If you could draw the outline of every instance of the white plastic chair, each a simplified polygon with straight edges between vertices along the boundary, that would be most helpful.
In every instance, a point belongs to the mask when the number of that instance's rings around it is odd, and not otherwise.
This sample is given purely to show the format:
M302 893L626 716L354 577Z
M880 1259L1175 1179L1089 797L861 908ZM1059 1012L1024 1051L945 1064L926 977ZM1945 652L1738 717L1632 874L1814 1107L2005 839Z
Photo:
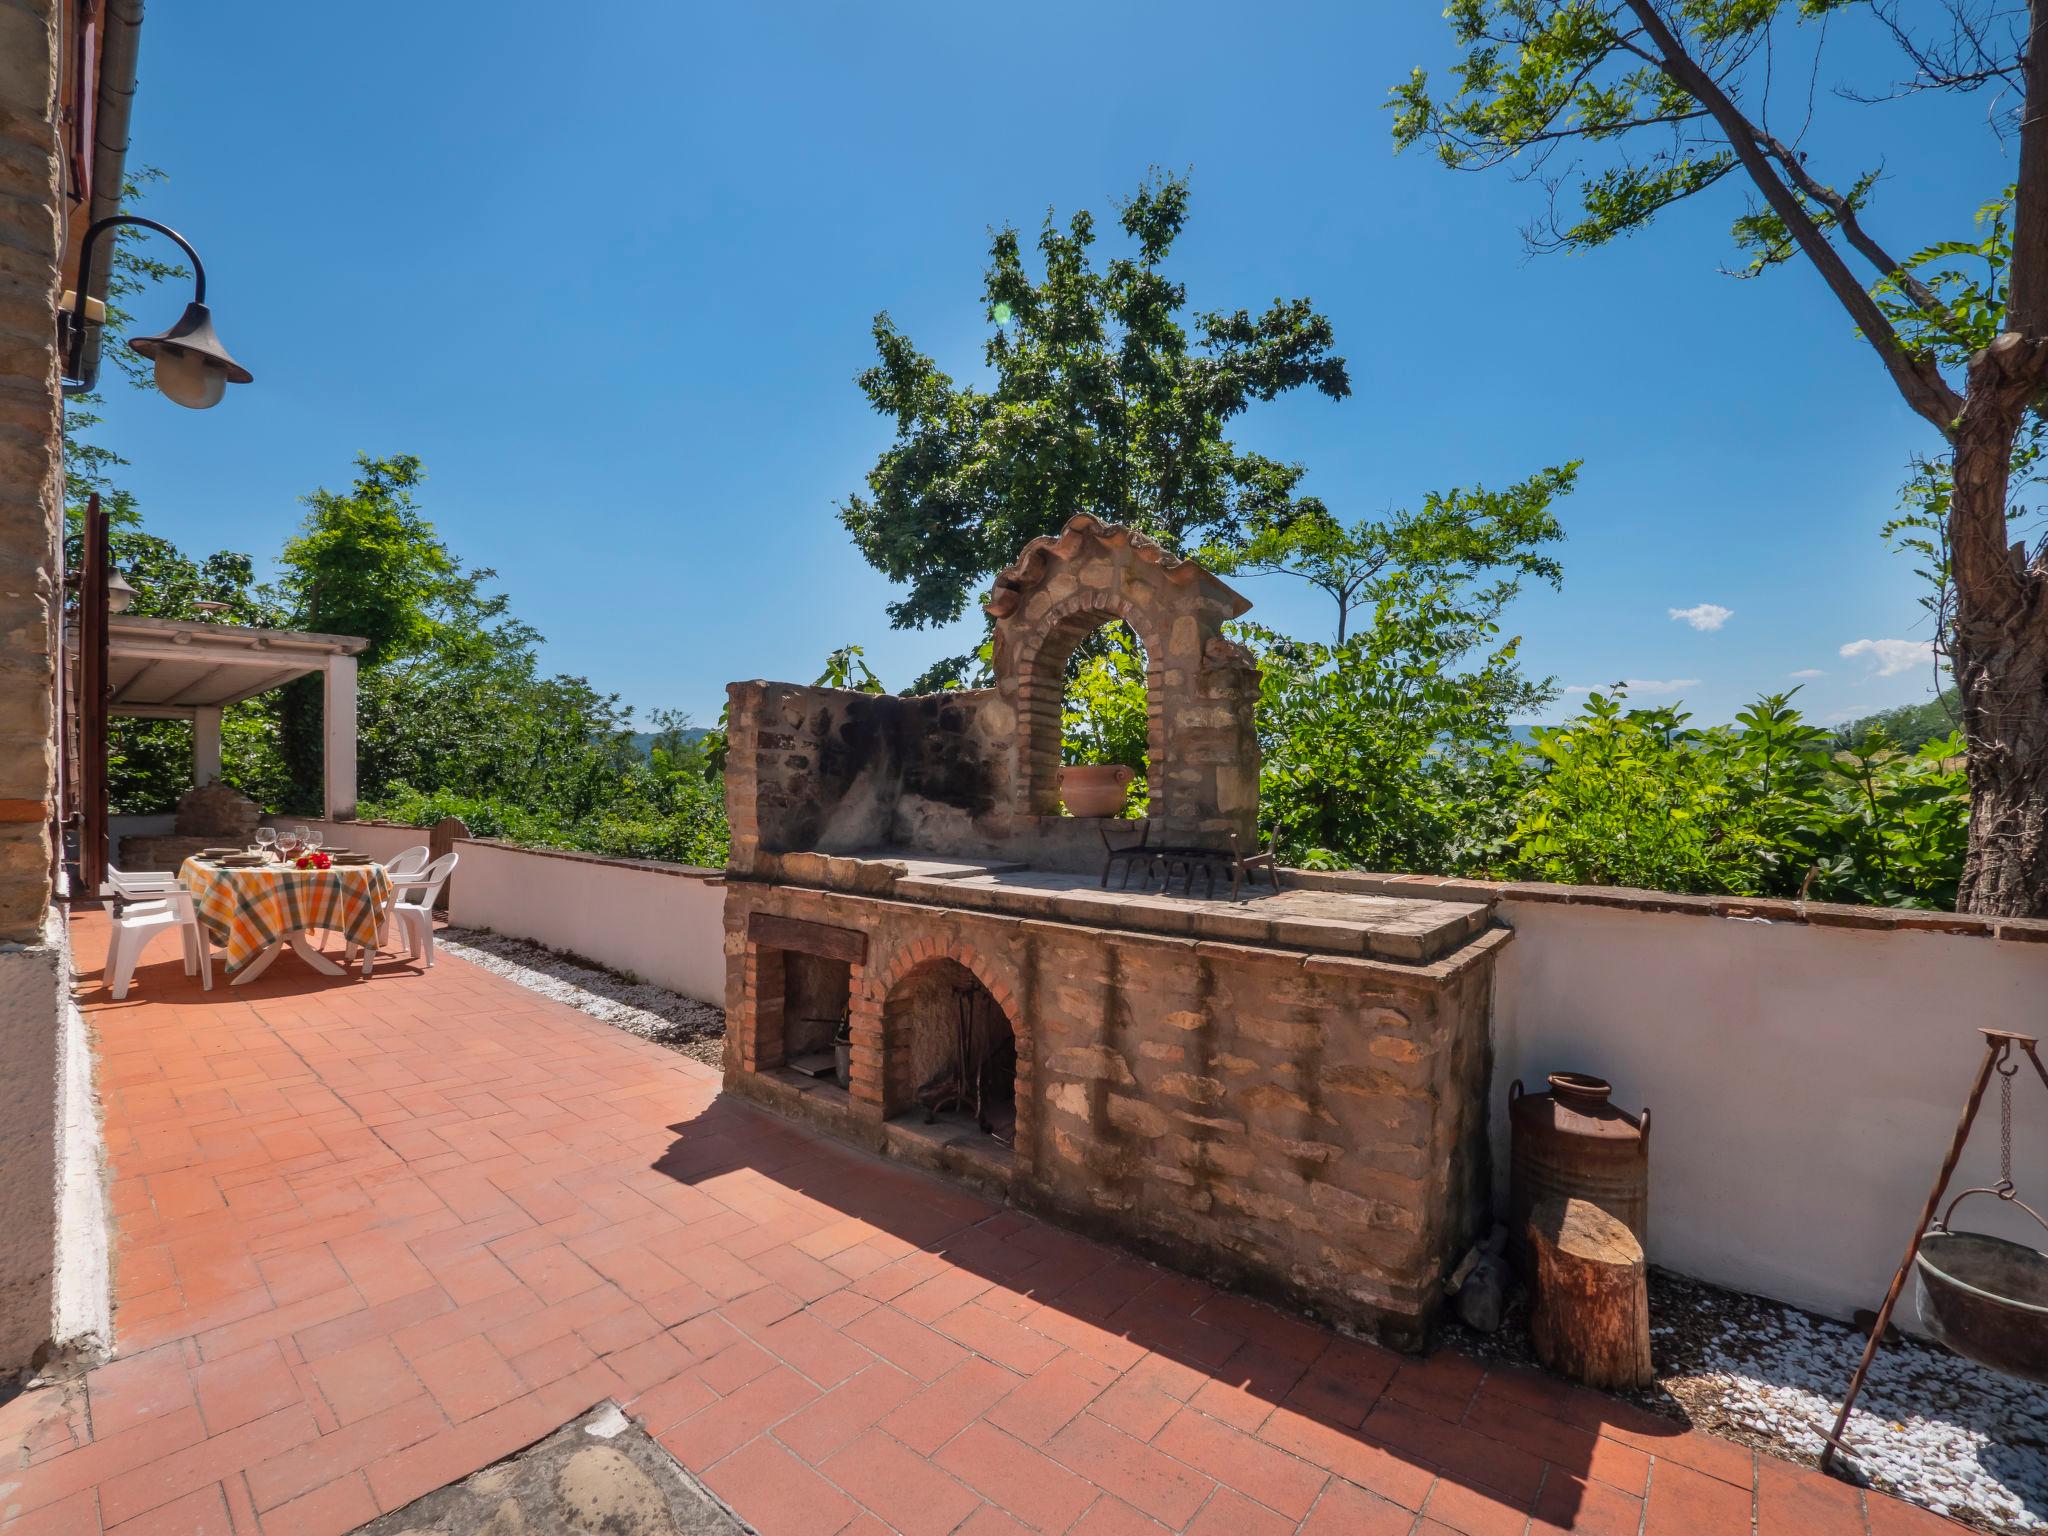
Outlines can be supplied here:
M124 1000L141 953L157 935L176 927L180 935L185 975L200 975L203 990L212 990L210 942L198 919L191 895L170 876L157 873L126 873L109 868L104 888L127 903L121 911L110 915L110 938L105 972L114 1000Z
M404 889L408 880L423 876L432 859L430 848L426 845L416 845L397 854L386 862L386 869L396 889Z
M386 910L386 916L397 920L404 936L407 956L422 958L425 966L431 968L434 962L433 916L435 904L444 885L459 861L459 855L452 851L431 863L403 889L394 883L392 900ZM347 945L344 958L354 953L355 946Z
M118 870L108 865L99 895L103 897L118 896L126 900L144 900L160 898L164 893L179 886L176 873L162 871L142 872Z

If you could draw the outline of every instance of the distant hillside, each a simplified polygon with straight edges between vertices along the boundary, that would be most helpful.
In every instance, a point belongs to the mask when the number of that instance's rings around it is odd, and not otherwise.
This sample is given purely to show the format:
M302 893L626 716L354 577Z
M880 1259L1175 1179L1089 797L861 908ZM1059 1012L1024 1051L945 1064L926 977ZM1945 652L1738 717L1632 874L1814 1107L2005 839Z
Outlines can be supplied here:
M1951 689L1940 697L1917 704L1895 707L1850 722L1838 728L1834 739L1837 750L1851 748L1876 733L1905 750L1916 750L1930 740L1946 736L1959 729L1959 707L1955 691Z
M652 744L657 734L653 732L633 732L630 739L633 749L637 755L645 757L650 754ZM685 744L693 744L711 733L710 728L691 727L685 729L679 733Z

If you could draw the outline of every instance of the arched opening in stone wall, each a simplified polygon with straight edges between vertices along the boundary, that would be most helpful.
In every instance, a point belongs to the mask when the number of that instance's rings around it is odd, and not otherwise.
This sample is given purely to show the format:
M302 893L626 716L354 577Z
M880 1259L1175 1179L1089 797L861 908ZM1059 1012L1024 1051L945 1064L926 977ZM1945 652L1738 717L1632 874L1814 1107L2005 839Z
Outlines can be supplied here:
M1157 661L1136 627L1121 615L1099 609L1082 609L1051 626L1029 664L1033 697L1048 704L1025 715L1032 813L1057 816L1063 808L1077 816L1144 816L1158 792L1162 753ZM1100 769L1105 772L1066 775L1067 787L1063 795L1061 768ZM1120 786L1113 769L1127 769L1128 783ZM1107 799L1093 804L1084 799L1091 791Z
M910 1117L922 1124L943 1124L984 1134L1001 1147L1012 1147L1016 1138L1018 1043L1013 1023L993 993L967 966L943 956L916 967L894 985L883 1004L884 1118Z

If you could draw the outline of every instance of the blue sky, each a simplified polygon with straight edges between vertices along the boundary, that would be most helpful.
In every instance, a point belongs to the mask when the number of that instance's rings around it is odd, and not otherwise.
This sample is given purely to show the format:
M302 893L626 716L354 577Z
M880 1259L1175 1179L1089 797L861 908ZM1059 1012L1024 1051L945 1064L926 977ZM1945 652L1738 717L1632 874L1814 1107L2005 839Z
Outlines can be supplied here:
M1461 176L1390 148L1384 90L1413 64L1447 65L1448 34L1433 5L643 5L578 12L541 4L288 7L212 0L149 14L131 160L171 173L145 204L201 248L220 334L258 378L205 414L115 387L102 438L125 453L149 526L196 553L230 547L268 558L297 523L307 489L346 482L356 452L422 454L428 513L463 558L497 568L518 612L548 636L547 660L645 706L679 706L708 723L732 678L812 679L831 648L857 641L892 685L971 636L887 629L888 585L852 551L834 512L890 438L854 387L882 308L956 374L979 367L987 227L1111 205L1155 165L1192 172L1195 213L1174 265L1196 308L1245 308L1304 293L1331 317L1356 393L1282 400L1239 419L1239 442L1310 467L1306 486L1348 517L1415 502L1426 489L1507 480L1572 456L1586 461L1579 492L1563 505L1565 589L1524 597L1509 616L1533 670L1573 687L1640 678L1714 721L1803 672L1809 712L1831 719L1926 696L1929 676L1909 650L1927 637L1909 564L1879 541L1908 457L1933 445L1817 280L1799 266L1750 284L1718 275L1737 192L1682 209L1650 234L1592 255L1526 259L1517 238L1537 193L1501 175ZM1860 108L1822 99L1815 167L1841 182L1882 157L1887 175L1870 222L1900 249L1955 235L2012 174L1978 99ZM1326 602L1283 577L1244 582L1260 620L1307 634L1327 627ZM1844 27L1838 77L1881 56ZM143 302L147 329L175 315L182 294Z

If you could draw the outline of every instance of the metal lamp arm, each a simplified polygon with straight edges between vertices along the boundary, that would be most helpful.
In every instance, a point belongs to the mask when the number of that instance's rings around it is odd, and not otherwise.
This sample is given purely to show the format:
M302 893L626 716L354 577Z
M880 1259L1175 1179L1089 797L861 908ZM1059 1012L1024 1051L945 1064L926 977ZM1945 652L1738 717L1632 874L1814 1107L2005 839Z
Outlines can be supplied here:
M202 260L190 242L170 226L143 216L116 214L90 224L82 240L73 308L66 317L66 376L88 390L97 380L83 378L87 294L94 250L101 234L116 225L131 225L149 229L167 236L179 246L191 262L195 280L193 302L204 304L206 292L206 276Z

